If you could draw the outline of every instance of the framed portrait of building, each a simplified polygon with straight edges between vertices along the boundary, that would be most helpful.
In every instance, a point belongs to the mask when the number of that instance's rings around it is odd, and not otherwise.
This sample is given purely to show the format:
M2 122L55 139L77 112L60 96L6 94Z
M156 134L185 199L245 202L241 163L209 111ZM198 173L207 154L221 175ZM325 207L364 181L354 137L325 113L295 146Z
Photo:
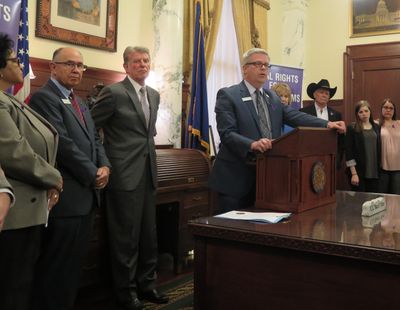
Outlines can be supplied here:
M400 33L400 0L350 0L351 9L350 12L350 37L356 37Z
M93 48L111 51L116 51L117 47L117 24L118 0L37 0L37 6L36 27L35 36L60 41Z

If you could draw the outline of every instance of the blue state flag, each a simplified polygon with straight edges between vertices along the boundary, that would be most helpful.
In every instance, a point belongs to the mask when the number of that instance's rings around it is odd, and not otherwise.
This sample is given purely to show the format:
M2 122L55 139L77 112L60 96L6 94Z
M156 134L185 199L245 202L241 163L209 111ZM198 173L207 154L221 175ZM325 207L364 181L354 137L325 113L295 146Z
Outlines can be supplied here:
M192 81L191 86L191 97L188 118L188 123L185 141L185 147L188 148L200 149L208 154L210 153L209 132L208 107L206 77L206 72L204 46L204 38L203 29L200 18L201 14L201 6L198 0L196 6L196 17L194 43L193 54Z

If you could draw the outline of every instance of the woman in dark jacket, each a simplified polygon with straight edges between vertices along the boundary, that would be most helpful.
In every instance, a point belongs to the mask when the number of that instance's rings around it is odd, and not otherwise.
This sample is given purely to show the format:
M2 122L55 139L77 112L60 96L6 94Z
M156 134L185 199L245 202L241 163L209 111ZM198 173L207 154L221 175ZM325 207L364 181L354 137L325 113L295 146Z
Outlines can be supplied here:
M369 103L365 100L362 100L356 103L355 112L355 122L347 127L346 140L346 166L348 167L351 174L351 182L352 190L356 191L371 192L379 192L379 177L381 149L380 132L380 127L374 122Z

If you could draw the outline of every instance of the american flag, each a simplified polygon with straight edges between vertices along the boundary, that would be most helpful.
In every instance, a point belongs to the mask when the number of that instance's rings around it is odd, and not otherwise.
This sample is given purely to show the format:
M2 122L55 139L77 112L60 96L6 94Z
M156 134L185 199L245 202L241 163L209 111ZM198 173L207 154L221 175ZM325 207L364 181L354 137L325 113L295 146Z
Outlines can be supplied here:
M15 97L22 101L26 102L29 100L30 88L30 78L29 53L28 30L28 0L21 0L21 6L20 15L19 28L17 42L17 48L16 52L20 62L23 72L24 82L14 85L13 93Z

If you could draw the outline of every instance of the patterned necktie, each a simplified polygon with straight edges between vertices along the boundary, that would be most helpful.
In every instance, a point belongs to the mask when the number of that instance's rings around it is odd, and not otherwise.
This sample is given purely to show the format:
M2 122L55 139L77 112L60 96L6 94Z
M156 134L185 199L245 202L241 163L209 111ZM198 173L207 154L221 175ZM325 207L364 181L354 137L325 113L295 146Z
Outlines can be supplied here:
M260 125L261 133L262 133L262 137L265 138L271 139L272 137L271 131L270 128L270 124L265 103L259 90L256 90L256 102L258 113Z
M145 87L141 87L140 90L140 101L145 118L147 126L149 125L150 112L149 105L147 101L146 94L146 89Z
M79 105L73 92L71 92L69 98L71 102L72 106L74 109L76 113L82 124L84 124L86 126L85 120Z

